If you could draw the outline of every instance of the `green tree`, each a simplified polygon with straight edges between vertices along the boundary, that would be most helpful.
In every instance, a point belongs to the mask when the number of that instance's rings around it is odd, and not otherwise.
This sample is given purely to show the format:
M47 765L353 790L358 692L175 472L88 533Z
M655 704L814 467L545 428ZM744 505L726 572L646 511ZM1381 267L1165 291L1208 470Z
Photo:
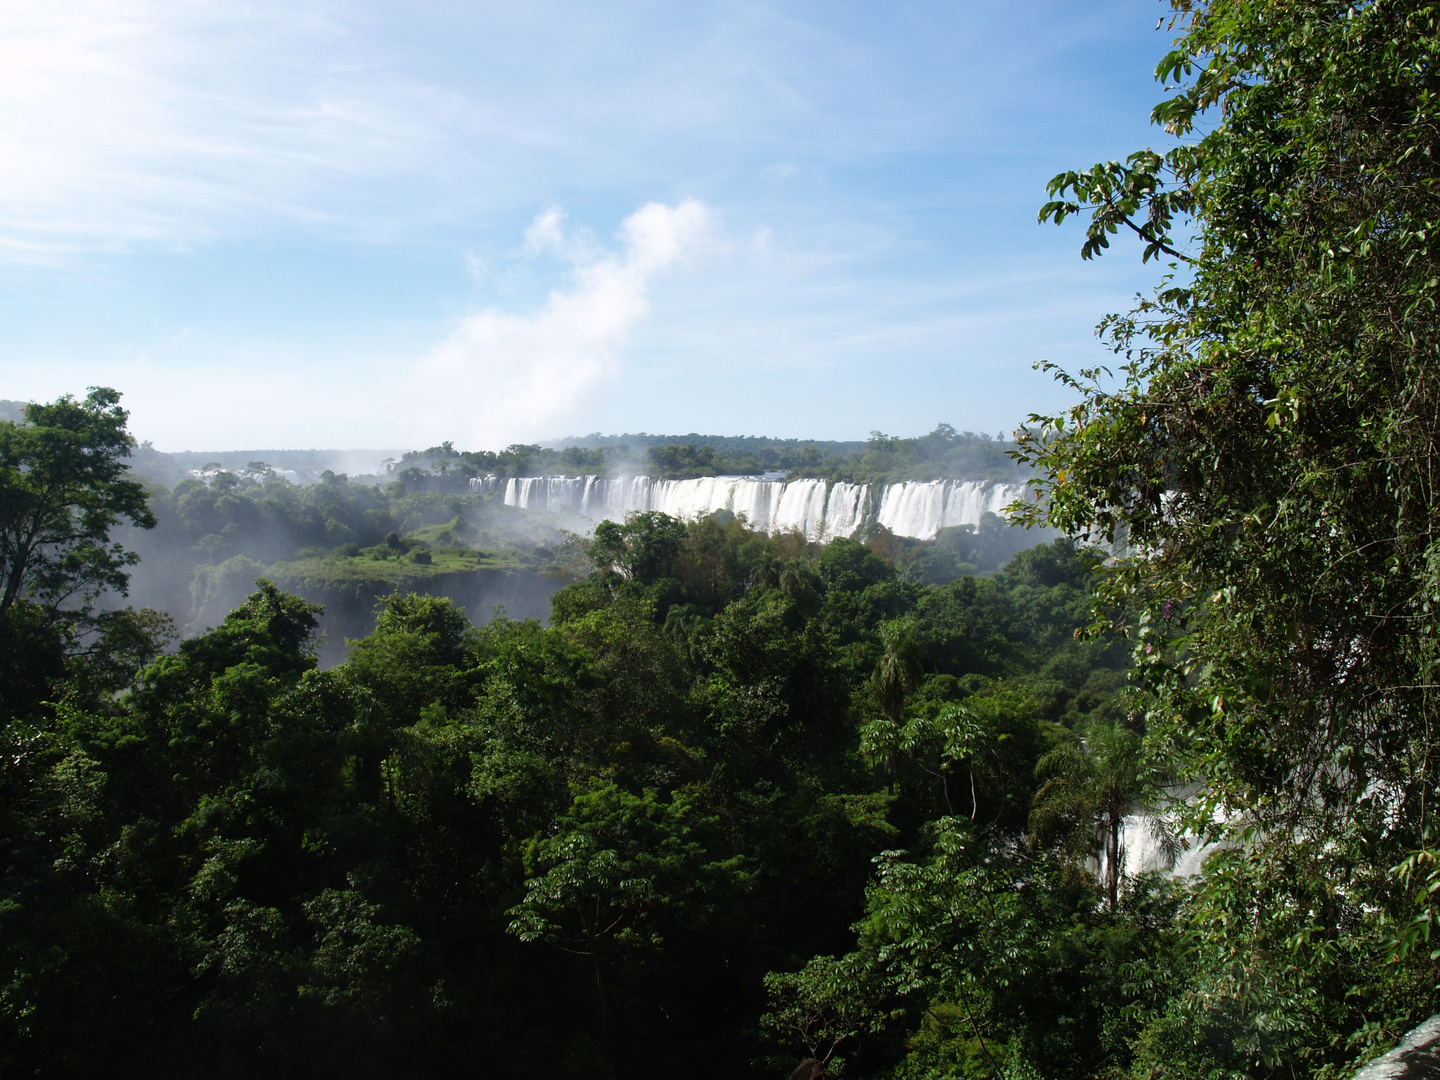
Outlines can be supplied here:
M1230 1029L1258 1032L1286 1015L1297 1033L1250 1060L1307 1071L1339 1066L1436 1004L1384 992L1408 978L1398 965L1379 984L1330 963L1410 903L1387 868L1418 846L1434 815L1440 710L1434 690L1440 663L1440 526L1434 465L1440 446L1440 312L1437 307L1440 158L1440 11L1427 2L1172 0L1181 35L1156 71L1169 93L1152 114L1176 145L1055 177L1041 219L1091 214L1082 257L1098 256L1121 228L1145 241L1143 256L1176 260L1156 294L1101 327L1122 360L1116 380L1097 370L1063 377L1080 398L1065 414L1033 418L1021 453L1040 470L1029 518L1125 545L1109 574L1102 609L1134 642L1137 674L1150 694L1149 729L1200 785L1190 822L1209 839L1228 838L1247 854L1225 857L1228 903L1252 895L1255 910L1205 927L1214 957L1249 955L1204 996ZM1294 942L1299 982L1272 977Z
M1095 859L1102 873L1101 890L1111 911L1116 910L1125 863L1124 824L1128 814L1149 810L1160 786L1145 756L1141 738L1122 724L1111 720L1091 726L1083 739L1066 741L1042 757L1035 768L1042 783L1035 796L1030 822L1032 839L1042 843L1058 839L1072 857ZM1175 845L1156 820L1153 827L1160 831L1167 850L1178 855Z
M109 541L110 530L123 519L144 529L155 526L142 485L129 477L124 459L135 444L126 429L127 413L118 406L120 395L109 388L93 388L81 402L66 394L49 405L29 404L24 424L0 420L0 634L6 629L13 606L26 596L53 613L64 605L72 618L88 614L97 595L108 588L124 593L135 556Z
M673 574L675 560L686 537L685 524L663 513L652 511L632 515L622 524L606 520L598 523L589 549L590 557L598 568L612 571L640 585L650 585Z
M867 547L859 542L839 537L826 546L819 560L818 571L821 578L829 589L850 592L859 592L870 586L893 579L895 575L894 567L887 563Z
M949 703L936 712L913 717L900 729L899 740L901 749L914 757L918 766L939 780L948 815L955 816L949 788L948 766L965 762L968 766L971 822L978 818L979 806L976 783L976 773L981 759L994 744L1007 738L1008 734L994 732L975 711L960 704Z
M881 1030L891 1017L884 1008L886 989L860 957L853 954L840 959L815 956L799 972L772 972L764 978L772 1008L761 1019L762 1026L777 1042L801 1047L823 1068L829 1065L840 1048Z
M913 637L911 625L897 620L881 625L880 634L883 650L872 677L872 685L882 714L893 724L900 723L908 697L920 686L923 669Z
M1079 885L1050 859L1020 859L976 841L969 823L944 817L930 824L916 853L886 852L878 856L855 951L834 962L821 958L798 973L767 979L773 996L767 1026L789 1044L801 1039L822 1052L908 1015L912 1032L901 1065L891 1075L917 1078L1122 1075L1136 1024L1122 1005L1154 1007L1155 991L1125 985L1128 972L1152 970L1174 949L1174 902L1167 894L1137 896L1118 912L1097 912L1094 891Z
M897 620L882 624L880 633L883 650L870 679L869 688L878 707L879 715L862 730L862 743L873 753L878 751L884 759L885 769L892 785L897 770L899 749L904 738L904 711L908 700L921 684L923 669L909 622Z
M369 690L385 707L396 725L403 726L416 722L425 706L440 702L452 709L469 702L461 672L470 658L468 650L473 644L473 629L463 611L445 597L394 594L386 598L373 635L351 643L351 653L345 666L346 680Z
M724 915L725 906L740 902L745 875L739 857L715 858L704 841L713 837L715 823L697 810L692 800L680 794L662 801L653 790L635 796L610 784L596 783L575 797L570 810L557 822L553 835L533 840L527 852L527 868L535 875L526 880L524 899L510 911L510 932L525 942L545 942L561 950L586 958L594 980L602 1045L608 1039L609 1009L605 972L623 965L633 969L668 952L684 954L677 940L700 933Z

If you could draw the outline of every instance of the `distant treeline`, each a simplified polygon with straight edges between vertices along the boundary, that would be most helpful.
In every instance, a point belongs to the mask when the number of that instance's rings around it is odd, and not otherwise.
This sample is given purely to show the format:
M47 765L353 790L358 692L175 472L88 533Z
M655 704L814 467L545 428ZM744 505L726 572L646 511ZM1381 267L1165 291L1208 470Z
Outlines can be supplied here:
M149 441L138 444L129 456L132 470L169 487L200 471L259 475L273 470L299 474L303 481L319 480L325 471L374 484L400 481L407 489L462 493L473 476L514 477L545 475L646 475L659 479L683 479L714 475L749 476L781 474L790 479L811 477L869 483L945 479L1004 481L1020 479L1024 473L1010 457L1013 442L940 424L928 435L906 439L873 431L868 441L825 441L743 436L623 434L571 437L550 445L514 444L500 451L458 450L450 440L420 451L326 449L162 452ZM23 423L25 402L0 399L0 419Z
M597 432L584 436L574 436L543 444L556 449L622 447L637 449L674 445L712 446L716 451L731 457L780 455L813 449L827 455L854 455L865 450L867 443L862 440L844 441L772 438L764 436L725 436L707 435L693 432L685 435L655 435L644 433L630 433L618 435L606 435Z
M1027 473L1011 456L1015 444L988 435L957 431L948 424L940 424L929 435L913 438L900 438L873 431L861 454L845 458L828 458L794 471L793 476L809 476L868 483L891 483L910 480L921 481L948 479L1007 481L1022 479Z
M212 473L223 471L235 474L272 471L294 474L292 478L304 483L317 482L325 471L357 478L369 476L374 483L384 479L386 463L394 461L399 450L334 450L330 449L161 452L147 441L135 447L130 457L131 469L153 480L171 486L199 472Z
M457 488L473 476L521 477L552 474L645 475L662 479L684 479L704 476L782 474L789 478L813 477L857 482L884 483L912 480L960 479L998 481L1021 479L1023 472L1009 455L1014 444L941 424L932 433L916 438L898 438L874 431L867 442L826 442L743 437L679 436L646 445L611 440L630 436L589 436L583 446L578 439L565 445L514 444L502 451L460 451L450 442L406 454L389 465L391 473L413 485L432 477L449 478Z

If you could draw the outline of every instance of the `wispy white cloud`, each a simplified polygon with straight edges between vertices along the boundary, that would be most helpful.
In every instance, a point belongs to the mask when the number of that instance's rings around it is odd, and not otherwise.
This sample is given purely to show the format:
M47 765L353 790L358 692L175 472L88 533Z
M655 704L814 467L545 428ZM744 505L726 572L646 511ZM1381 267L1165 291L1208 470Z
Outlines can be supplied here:
M753 198L752 180L821 182L828 165L933 147L938 140L974 140L999 101L1047 100L1046 55L1073 27L1047 31L1041 15L995 57L994 15L927 12L923 6L878 22L811 3L699 4L679 9L650 0L622 0L598 7L559 0L530 4L396 5L364 0L0 0L0 255L58 258L68 251L135 245L185 246L213 239L294 236L297 226L348 239L412 241L436 222L449 229L498 208L512 215L540 199L603 191L608 199L703 184L713 202L726 182L737 184L726 206ZM997 98L991 77L994 67L1015 68L1022 80Z
M376 179L400 180L430 170L440 172L455 103L433 88L386 72L316 0L229 5L208 0L54 0L46 5L14 0L0 4L5 31L0 41L0 251L14 257L55 258L68 251L120 247L137 242L181 245L255 228L257 215L268 222L337 219L357 210L357 184ZM365 208L373 231L377 216L372 205Z
M527 252L567 252L574 260L571 286L551 292L543 307L532 315L519 315L492 308L462 319L452 332L420 365L416 382L429 402L422 409L425 430L462 431L468 445L499 446L518 439L535 438L594 406L618 371L618 352L637 323L649 313L649 289L652 277L707 250L715 241L715 215L701 202L691 199L672 206L651 202L626 218L619 233L620 252L597 251L571 244L563 211L553 207L538 215L525 234Z
M559 253L564 251L567 238L565 231L567 216L564 210L558 207L550 207L537 216L526 230L524 236L524 250L527 255L536 255L544 253Z

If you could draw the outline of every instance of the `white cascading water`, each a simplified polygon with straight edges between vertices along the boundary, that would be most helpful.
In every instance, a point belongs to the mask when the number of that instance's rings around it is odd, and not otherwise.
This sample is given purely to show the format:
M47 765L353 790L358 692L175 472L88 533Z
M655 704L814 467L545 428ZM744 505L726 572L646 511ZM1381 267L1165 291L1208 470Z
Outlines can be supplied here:
M1204 859L1215 850L1217 845L1204 843L1193 836L1187 836L1176 861L1172 864L1167 860L1163 844L1150 816L1144 813L1128 814L1123 820L1121 840L1122 872L1127 875L1158 871L1179 878L1190 878L1202 875ZM1090 864L1098 875L1103 875L1106 861L1102 853L1101 857Z
M505 505L596 520L622 520L633 512L660 511L688 521L724 510L745 517L751 528L773 534L797 531L820 542L854 536L873 520L897 535L929 540L943 527L978 524L984 512L998 513L1025 493L1023 485L964 481L906 482L876 486L810 479L788 481L730 477L708 477L685 480L653 480L643 476L609 479L594 476L513 478L503 480L494 476L471 479L470 490L479 494L502 491Z

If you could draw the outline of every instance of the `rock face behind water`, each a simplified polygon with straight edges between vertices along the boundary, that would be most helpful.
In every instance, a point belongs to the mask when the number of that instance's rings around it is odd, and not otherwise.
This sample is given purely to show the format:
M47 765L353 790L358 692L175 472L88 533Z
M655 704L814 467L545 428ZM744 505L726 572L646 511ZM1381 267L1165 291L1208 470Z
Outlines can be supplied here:
M1024 485L948 480L871 485L808 479L788 481L733 477L706 477L687 480L655 480L642 476L618 478L549 476L528 478L477 477L469 482L475 493L502 492L505 505L573 516L593 522L607 518L622 522L632 512L659 511L686 520L724 511L744 516L752 528L771 533L797 532L823 543L838 537L853 537L866 526L876 522L897 535L929 541L945 526L978 525L984 513L1003 513L1004 508L1025 494Z
M1390 1052L1371 1062L1357 1073L1352 1080L1440 1080L1440 1014L1431 1018L1413 1030Z

